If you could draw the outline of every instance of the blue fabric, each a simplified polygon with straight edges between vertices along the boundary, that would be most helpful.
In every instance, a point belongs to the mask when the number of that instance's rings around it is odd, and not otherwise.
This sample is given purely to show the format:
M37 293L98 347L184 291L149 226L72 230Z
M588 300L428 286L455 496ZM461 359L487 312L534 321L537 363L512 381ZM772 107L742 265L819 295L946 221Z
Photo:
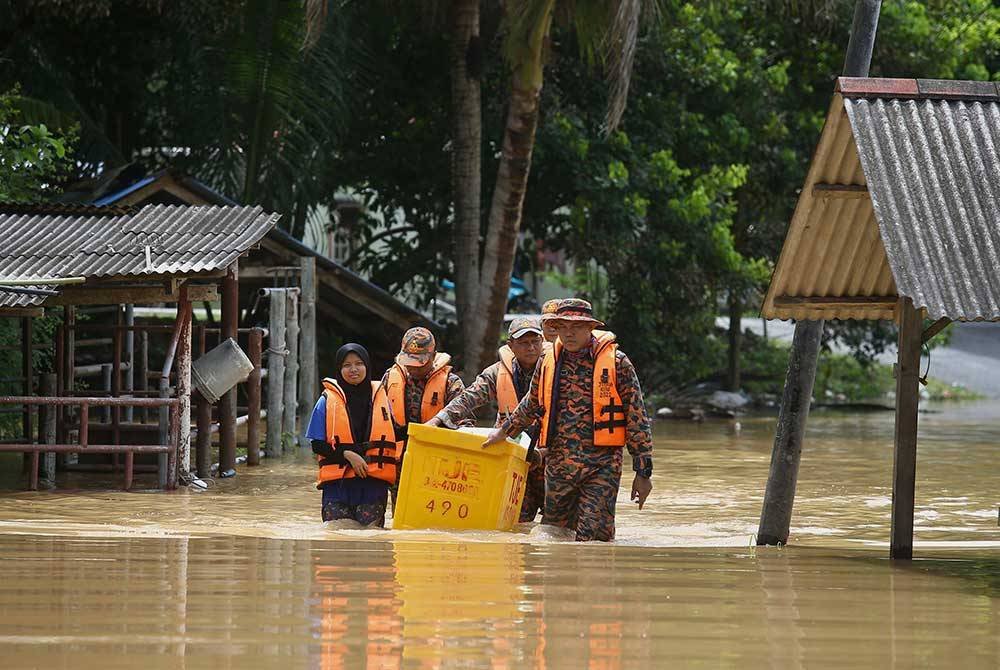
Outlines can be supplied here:
M327 441L326 430L326 394L322 393L314 408L308 426L306 433L307 439L316 440Z
M338 502L346 504L352 507L359 505L386 503L389 486L385 481L369 477L362 479L356 478L342 479L323 483L321 487L323 492L323 506Z

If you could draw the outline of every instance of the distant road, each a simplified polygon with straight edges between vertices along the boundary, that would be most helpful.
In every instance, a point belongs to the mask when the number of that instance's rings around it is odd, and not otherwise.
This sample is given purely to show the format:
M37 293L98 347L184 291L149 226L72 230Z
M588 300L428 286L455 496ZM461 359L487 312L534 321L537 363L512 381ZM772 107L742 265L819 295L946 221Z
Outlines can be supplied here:
M952 327L953 332L949 346L932 350L930 376L949 383L958 383L989 397L1000 398L1000 323L959 323ZM794 324L780 321L767 321L767 334L769 338L791 342ZM743 320L744 329L761 336L764 331L763 320L750 318ZM894 349L878 357L881 362L892 363L895 359ZM715 320L718 327L728 328L728 318L720 317ZM927 362L925 357L921 365L921 371L925 368Z

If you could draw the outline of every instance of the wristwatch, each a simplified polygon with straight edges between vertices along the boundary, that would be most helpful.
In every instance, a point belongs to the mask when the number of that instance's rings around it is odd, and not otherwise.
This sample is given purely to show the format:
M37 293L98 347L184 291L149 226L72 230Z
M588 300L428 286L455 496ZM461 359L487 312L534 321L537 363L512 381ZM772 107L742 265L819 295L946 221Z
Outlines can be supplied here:
M633 469L636 473L638 475L645 478L650 478L652 473L652 460L648 457L638 457L633 459Z

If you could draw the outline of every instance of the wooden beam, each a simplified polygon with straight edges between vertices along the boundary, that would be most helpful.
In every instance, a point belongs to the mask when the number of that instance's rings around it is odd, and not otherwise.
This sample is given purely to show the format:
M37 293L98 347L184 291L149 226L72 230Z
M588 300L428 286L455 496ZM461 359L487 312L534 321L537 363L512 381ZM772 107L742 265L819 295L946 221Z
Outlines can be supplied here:
M78 305L97 305L130 303L137 304L179 301L179 292L168 292L162 285L145 287L121 287L66 289L57 296L46 299L45 306ZM219 299L216 285L188 285L188 293L192 301L214 301Z
M950 318L944 317L937 320L923 332L921 340L922 344L927 342L938 334L948 326L951 322Z
M799 307L814 308L844 308L896 309L897 298L884 296L778 296L774 298L774 306L778 308L795 308Z
M39 318L44 316L44 308L40 307L0 307L0 317L16 317Z
M828 199L856 199L867 198L869 194L867 185L846 184L817 183L813 185L812 191L813 197Z
M891 525L890 559L912 559L914 506L919 389L919 374L921 347L922 323L921 312L913 307L912 300L908 298L900 298L896 311L899 325L898 352L896 371L896 406Z

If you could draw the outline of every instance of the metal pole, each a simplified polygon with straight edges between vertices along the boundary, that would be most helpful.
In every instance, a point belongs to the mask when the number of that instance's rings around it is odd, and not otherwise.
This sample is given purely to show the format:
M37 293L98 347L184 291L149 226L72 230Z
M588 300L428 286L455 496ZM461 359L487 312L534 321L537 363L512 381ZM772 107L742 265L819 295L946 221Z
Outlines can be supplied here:
M253 366L253 370L247 380L248 411L247 432L247 465L252 467L260 464L260 442L261 384L262 380L261 367L263 332L260 328L255 328L250 331L248 341L248 356Z
M219 404L220 439L219 448L219 476L223 478L235 476L236 450L237 387L234 386L221 397ZM222 302L221 317L222 323L220 341L229 338L238 339L239 316L238 265L235 261L229 267L222 283Z
M103 389L106 395L110 396L112 394L113 374L113 364L102 364L101 366L103 386ZM112 408L109 405L102 408L103 423L110 423L111 421Z
M288 436L289 444L297 444L297 403L298 375L299 365L298 361L299 337L298 304L298 291L289 289L286 293L286 348L288 352L284 373L284 410L282 418L282 433Z
M267 457L280 457L282 453L281 435L283 408L283 387L286 345L285 340L285 311L286 301L283 291L271 289L267 294L269 298L269 329L267 357L267 390L266 453Z
M811 399L824 321L796 321L785 386L772 455L770 471L757 536L757 545L786 543L790 532L790 524L805 429ZM875 39L881 0L857 0L853 25L843 72L845 76L867 77Z
M144 392L148 390L149 372L149 333L144 330L140 332L139 376L138 385L138 390ZM141 419L144 424L149 421L149 413L148 408L143 407L140 411ZM147 394L143 393L144 398Z
M21 317L22 370L24 395L29 396L34 394L33 382L34 378L32 345L33 339L33 317ZM26 405L22 418L24 439L29 444L32 440L32 418L33 408Z
M301 271L300 276L300 333L298 407L299 426L304 430L308 423L312 408L312 404L318 394L317 375L318 370L317 351L316 294L316 259L311 256L300 258Z

